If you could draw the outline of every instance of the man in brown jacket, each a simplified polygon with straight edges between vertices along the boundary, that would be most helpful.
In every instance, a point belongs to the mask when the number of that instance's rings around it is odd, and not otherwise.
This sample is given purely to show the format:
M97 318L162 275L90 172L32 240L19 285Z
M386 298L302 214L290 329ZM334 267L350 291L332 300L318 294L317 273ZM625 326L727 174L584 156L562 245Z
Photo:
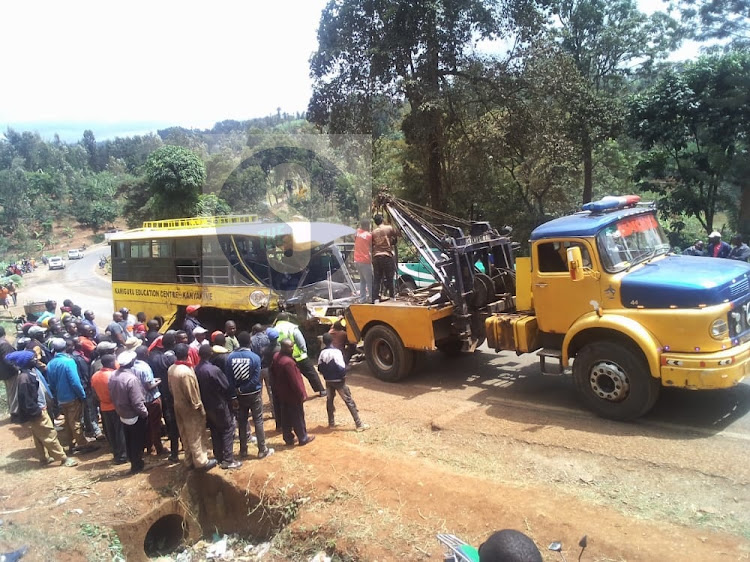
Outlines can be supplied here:
M383 224L383 216L379 214L374 216L374 221L377 226L372 232L372 262L374 273L373 296L373 300L378 300L381 287L381 284L385 283L385 294L390 297L394 297L394 287L396 267L393 249L398 233L391 225Z
M209 460L204 442L204 435L206 427L206 414L201 398L199 385L193 369L188 362L189 348L187 344L181 343L175 346L174 350L176 361L168 370L168 385L174 401L175 415L185 454L185 464L190 468L209 470L217 465L217 461L213 459Z

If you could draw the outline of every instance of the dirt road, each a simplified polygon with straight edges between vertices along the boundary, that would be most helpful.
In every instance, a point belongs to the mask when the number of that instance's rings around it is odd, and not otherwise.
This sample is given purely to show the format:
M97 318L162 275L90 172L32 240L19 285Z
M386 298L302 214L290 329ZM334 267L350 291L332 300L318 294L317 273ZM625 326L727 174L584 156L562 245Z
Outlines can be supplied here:
M483 349L471 356L452 360L430 353L414 376L401 384L383 384L370 376L366 364L353 366L348 381L369 431L357 434L343 404L338 403L337 417L345 426L327 429L324 399L313 399L306 404L308 429L319 438L306 448L286 448L269 419L265 424L277 453L264 461L250 460L238 471L188 477L190 495L200 497L197 520L227 532L257 514L255 509L228 508L233 490L269 514L277 531L271 556L276 559L303 559L320 547L345 560L440 560L441 550L434 536L438 532L455 533L476 546L495 529L514 528L528 533L543 550L553 540L563 540L568 558L576 559L579 536L587 533L590 545L582 560L746 560L750 558L750 463L750 386L712 393L665 392L652 414L637 423L623 424L599 419L579 408L571 382L563 378L542 377L533 361ZM0 526L0 553L24 540L33 544L31 559L83 559L109 540L104 532L94 540L74 542L66 539L85 536L92 526L118 528L129 560L142 556L143 535L156 516L149 513L164 502L185 497L186 471L150 458L148 474L125 478L106 452L85 458L78 469L38 469L30 439L4 419L0 420L0 513L28 507L26 511L0 516L13 524ZM24 296L68 298L95 310L103 326L111 313L107 283L92 278L98 252L66 269L64 275L42 274L24 289ZM30 531L38 528L54 531L52 540ZM55 505L60 497L69 497L64 506ZM83 515L68 515L72 509L83 509ZM558 559L545 551L545 560Z

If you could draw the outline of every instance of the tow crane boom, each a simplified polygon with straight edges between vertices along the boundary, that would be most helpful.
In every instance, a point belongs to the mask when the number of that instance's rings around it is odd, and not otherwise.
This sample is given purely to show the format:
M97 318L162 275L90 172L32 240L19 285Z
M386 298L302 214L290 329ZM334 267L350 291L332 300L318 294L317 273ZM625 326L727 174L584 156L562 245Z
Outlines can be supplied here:
M513 252L517 246L508 236L512 230L507 226L501 231L494 229L488 222L464 220L393 196L385 191L376 196L375 206L383 211L407 241L411 243L434 274L439 291L435 293L435 286L426 289L426 302L431 305L448 302L454 307L450 338L456 350L472 351L485 340L484 318L493 313L514 309L515 279ZM416 297L424 291L416 291Z

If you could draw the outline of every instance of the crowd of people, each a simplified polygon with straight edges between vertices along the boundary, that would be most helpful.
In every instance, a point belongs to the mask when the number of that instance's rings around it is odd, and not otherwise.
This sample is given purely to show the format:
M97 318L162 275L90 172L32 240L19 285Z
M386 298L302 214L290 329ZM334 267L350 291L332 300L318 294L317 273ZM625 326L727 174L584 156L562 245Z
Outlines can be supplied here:
M5 273L6 278L13 275L23 276L24 273L30 273L36 269L36 261L33 257L32 259L25 258L19 262L13 262L6 266Z
M5 381L11 420L30 429L40 463L77 466L76 456L92 453L107 442L115 464L128 464L133 475L145 469L144 454L178 460L181 446L186 467L203 470L239 468L251 444L257 445L257 458L264 459L275 452L267 445L262 388L266 386L269 413L287 446L306 445L315 439L306 428L304 405L308 397L303 375L318 396L325 397L329 426L336 427L334 398L339 394L349 411L359 432L369 427L362 422L346 381L346 366L351 354L342 320L336 323L322 339L324 348L316 365L308 355L306 339L290 315L281 312L273 326L253 325L250 330L239 331L236 323L229 319L222 330L209 331L200 321L200 304L187 306L182 329L162 331L161 318L148 319L142 311L135 315L125 308L115 312L106 327L97 326L95 313L66 300L60 310L52 299L34 322L27 322L13 347L0 326L0 379ZM239 434L239 452L235 456L234 445L237 429ZM210 433L211 451L206 435Z
M721 233L717 231L714 231L709 235L708 244L705 244L703 240L697 239L693 245L689 247L682 252L683 255L713 257L731 259L741 261L750 261L750 247L743 240L741 235L737 234L731 237L731 244L723 241Z

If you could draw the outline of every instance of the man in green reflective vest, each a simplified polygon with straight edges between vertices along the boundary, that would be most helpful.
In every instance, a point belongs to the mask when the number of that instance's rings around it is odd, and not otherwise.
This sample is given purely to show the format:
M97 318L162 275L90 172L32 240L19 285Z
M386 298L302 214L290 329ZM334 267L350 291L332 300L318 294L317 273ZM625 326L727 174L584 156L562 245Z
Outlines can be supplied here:
M328 395L321 381L313 362L308 356L306 342L298 326L290 321L290 314L283 312L278 315L274 328L279 332L278 342L288 338L294 343L293 350L293 357L302 374L307 378L312 388L316 392L322 397Z

